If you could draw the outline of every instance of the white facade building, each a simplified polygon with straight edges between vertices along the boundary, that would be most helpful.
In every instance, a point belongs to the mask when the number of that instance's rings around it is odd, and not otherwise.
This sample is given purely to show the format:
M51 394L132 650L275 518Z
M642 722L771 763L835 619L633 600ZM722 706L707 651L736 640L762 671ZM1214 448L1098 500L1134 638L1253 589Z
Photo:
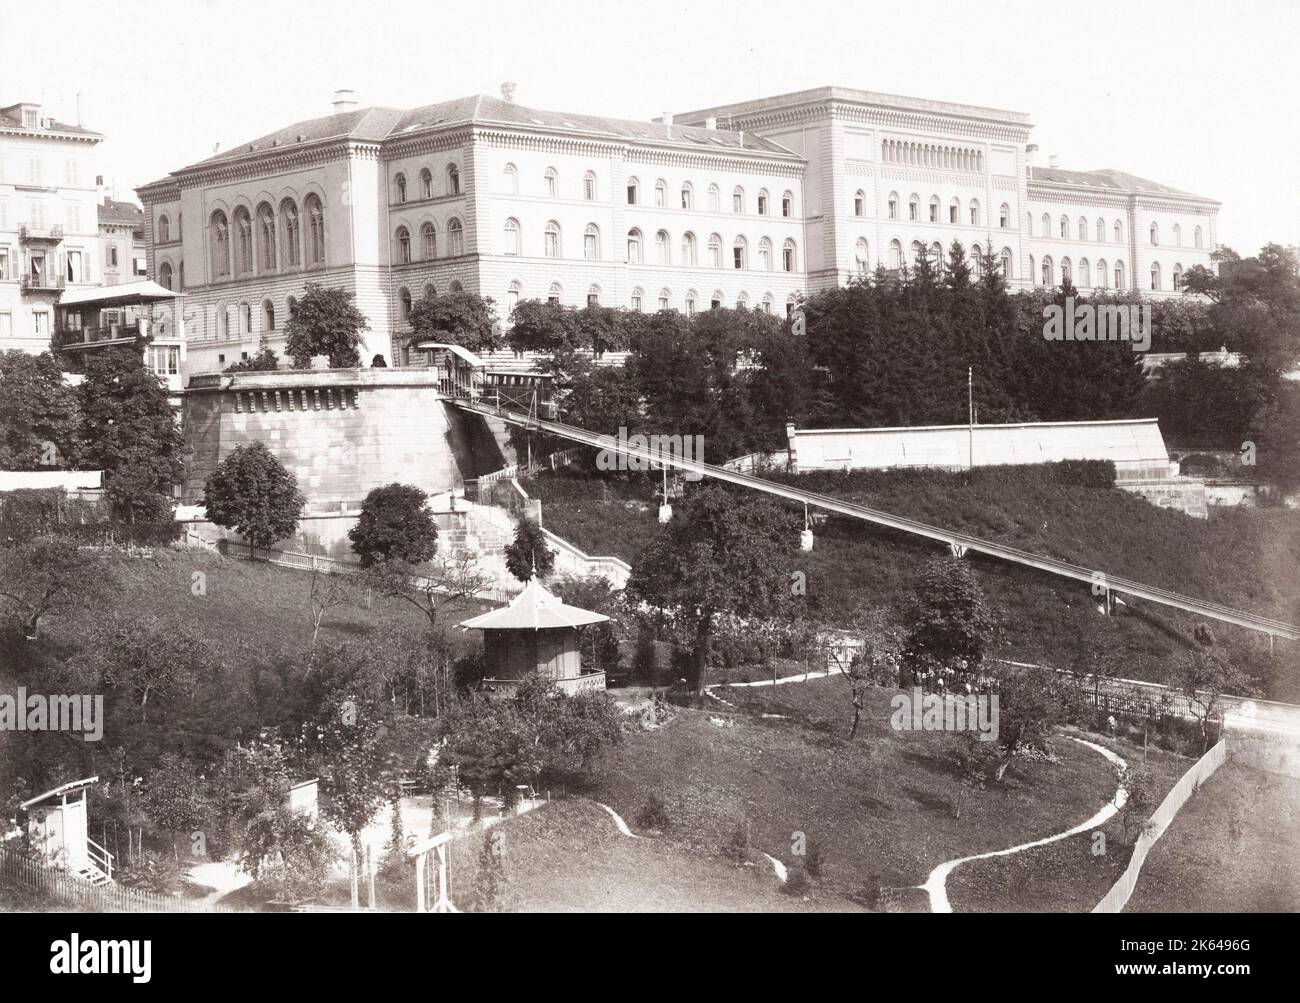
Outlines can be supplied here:
M837 88L824 88L642 122L531 109L514 103L509 84L500 99L481 95L408 110L356 107L348 91L337 94L333 115L300 122L192 165L138 190L146 206L149 276L186 294L186 331L191 371L218 370L253 352L261 335L280 354L290 302L310 280L350 289L370 322L363 357L403 361L410 303L428 292L461 289L492 298L504 323L518 299L691 312L719 304L786 313L801 295L946 250L953 240L995 253L1016 289L1060 279L1064 267L1082 289L1121 286L1172 295L1177 277L1194 264L1209 264L1218 203L1113 171L1072 172L1034 167L1027 114Z

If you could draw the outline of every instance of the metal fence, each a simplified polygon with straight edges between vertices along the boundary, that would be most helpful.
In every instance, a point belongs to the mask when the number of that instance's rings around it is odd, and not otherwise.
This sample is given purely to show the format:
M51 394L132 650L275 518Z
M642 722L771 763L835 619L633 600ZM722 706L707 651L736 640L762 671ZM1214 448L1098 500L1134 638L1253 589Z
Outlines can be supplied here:
M49 867L21 853L16 847L0 845L0 882L17 884L79 911L133 913L232 913L238 910L227 907L173 897L114 884L94 885L66 872Z

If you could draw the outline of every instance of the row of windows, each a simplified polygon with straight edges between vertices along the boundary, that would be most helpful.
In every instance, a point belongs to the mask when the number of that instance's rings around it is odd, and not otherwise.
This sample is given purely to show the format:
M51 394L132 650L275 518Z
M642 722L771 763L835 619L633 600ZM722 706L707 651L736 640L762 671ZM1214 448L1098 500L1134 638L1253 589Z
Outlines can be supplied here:
M1126 289L1126 274L1124 262L1116 259L1111 270L1105 259L1099 259L1094 266L1085 258L1079 260L1077 276L1070 257L1062 257L1060 264L1060 282L1068 281L1082 288L1109 288L1113 276L1113 287L1118 290ZM1055 262L1048 254L1042 258L1040 270L1035 268L1035 258L1030 254L1029 259L1030 276L1039 284L1048 287L1058 285ZM1181 282L1182 269L1180 264L1177 268L1178 281Z
M939 196L935 195L930 198L927 209L926 221L933 223L946 222L953 225L960 225L965 222L973 226L983 226L980 201L974 198L967 203L964 221L960 199L955 197L951 198L945 211ZM920 196L913 192L908 199L908 219L913 222L922 221L922 208ZM887 217L892 220L900 220L900 198L898 192L890 192L887 202ZM855 193L853 207L855 217L866 216L866 194L861 188ZM1009 205L1004 202L999 209L999 227L1010 228L1011 213Z
M924 256L935 269L942 272L947 262L946 252L941 244L936 241L927 246L920 240L913 240L910 246L910 258L906 259L909 264ZM902 268L905 262L903 245L900 239L893 239L888 246L886 256L882 262L888 269L895 270ZM869 243L866 238L859 238L855 243L854 255L856 271L860 274L866 274L870 269ZM982 247L977 243L972 245L966 253L968 262L974 274L981 275L983 267ZM1009 247L1005 247L996 255L1003 273L1008 278L1014 278L1013 265L1014 257Z
M885 140L882 144L882 161L889 163L897 163L918 166L974 171L984 171L983 152L977 149L943 146L891 140Z
M542 191L547 197L560 198L560 174L552 167L544 171ZM658 178L653 185L651 204L659 208L668 208L671 204L667 181ZM582 179L582 198L587 201L597 201L600 197L597 175L592 171L586 171ZM758 215L769 216L774 214L775 205L767 188L760 188L752 206ZM743 186L735 186L731 194L730 210L738 215L751 212L747 194ZM695 192L693 184L688 181L682 183L676 194L676 205L683 209L690 210L695 208ZM641 181L635 175L626 181L626 200L629 205L643 205ZM505 191L509 194L519 194L519 176L517 166L509 162L504 168ZM721 212L721 190L717 184L710 184L705 191L705 209L714 212ZM781 194L779 207L780 215L789 219L795 215L794 194L787 190Z
M460 171L456 163L452 162L445 167L443 182L443 195L455 196L462 195ZM427 167L420 170L418 178L417 198L430 199L435 198L433 173ZM404 173L398 172L394 179L393 204L405 204L412 194L409 189L408 180Z
M1151 246L1160 246L1159 224L1153 221L1149 228L1149 238ZM1181 225L1176 223L1172 227L1172 236L1175 247L1183 247L1183 234ZM1203 230L1198 224L1193 230L1193 246L1197 249L1203 249Z
M302 222L297 205L290 197L281 202L278 212L263 201L251 215L246 205L237 207L230 222L223 210L217 209L210 218L212 266L213 277L220 279L232 275L232 245L234 275L264 274L302 265ZM307 217L307 262L311 267L325 264L325 238L323 208L318 196L311 194L304 200L304 211Z
M1055 237L1068 240L1072 237L1079 241L1088 241L1090 230L1088 219L1079 216L1072 229L1070 218L1062 214L1057 221ZM1098 218L1092 230L1096 242L1105 242L1107 238L1107 227L1104 219ZM1054 237L1052 220L1048 212L1041 215L1041 236L1050 239ZM1124 229L1121 220L1115 220L1110 229L1114 243L1122 243L1124 239ZM1193 246L1197 249L1204 249L1204 234L1201 226L1197 225L1193 231ZM1152 221L1149 230L1150 243L1154 246L1159 246L1159 224ZM1184 246L1181 224L1174 224L1172 230L1176 247ZM1033 232L1033 217L1030 213L1028 219L1031 236Z
M420 229L420 260L433 260L438 257L439 243L438 232L434 222L425 222ZM464 254L464 226L458 218L454 217L447 222L446 239L446 255L454 257ZM416 259L413 255L411 231L404 224L396 229L396 263L401 264L410 264Z
M562 231L557 221L549 221L543 230L542 256L556 258L563 257ZM503 253L508 256L521 255L523 246L521 225L514 217L506 219L503 230ZM632 228L626 235L626 261L630 264L646 263L647 252L644 235L639 228ZM672 238L666 230L658 230L654 238L653 262L662 265L674 265L674 251ZM677 250L677 265L696 266L698 262L698 243L695 233L688 231L683 234ZM587 260L602 260L601 231L594 223L586 226L583 233L583 258ZM749 241L741 234L732 241L729 263L731 267L741 270L750 269ZM709 236L707 244L707 265L713 268L725 268L722 237L715 232ZM797 246L794 240L786 238L781 247L780 270L790 272L798 270ZM757 270L773 271L773 241L764 236L757 244Z

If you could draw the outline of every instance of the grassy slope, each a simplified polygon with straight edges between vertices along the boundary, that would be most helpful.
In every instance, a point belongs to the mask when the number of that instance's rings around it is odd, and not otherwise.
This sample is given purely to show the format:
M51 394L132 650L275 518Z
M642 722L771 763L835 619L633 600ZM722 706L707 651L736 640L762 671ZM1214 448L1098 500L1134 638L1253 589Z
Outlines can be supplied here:
M754 846L790 864L793 834L802 831L821 845L824 855L823 894L854 896L874 874L888 887L920 885L934 866L953 857L1003 848L1064 830L1094 814L1115 793L1116 773L1100 755L1064 738L1057 742L1058 762L1015 762L1002 786L964 800L960 819L953 818L952 805L962 784L945 757L947 736L893 731L888 727L890 690L872 690L858 737L851 743L846 738L851 714L842 680L832 678L765 688L723 690L720 694L743 708L738 711L683 711L661 730L635 735L603 765L593 796L611 805L634 825L637 810L652 793L665 803L670 821L663 838L698 852L715 853L747 819ZM957 908L988 908L984 888ZM914 893L910 906L925 909L924 898ZM719 727L711 719L732 720L731 726Z
M1126 912L1300 912L1300 779L1262 772L1229 761L1188 801L1149 854Z
M1123 491L1062 487L1032 468L977 471L976 476L937 473L887 472L849 478L821 475L804 479L807 488L849 498L894 513L1241 608L1300 622L1300 513L1244 509L1213 512L1208 522L1159 508ZM853 520L832 518L817 528L814 551L797 555L793 568L807 575L807 601L813 614L835 619L862 603L902 611L924 560L943 551L929 542ZM1006 634L1000 652L1014 659L1066 665L1082 631L1097 624L1097 601L1083 585L989 559L973 557ZM631 562L657 529L651 478L598 481L550 475L528 482L529 493L542 499L545 526L590 553L617 555ZM1139 603L1139 615L1116 616L1105 622L1130 657L1125 675L1157 679L1183 648L1153 622L1188 637L1195 618L1177 611ZM1223 624L1211 628L1237 661L1255 665L1268 651L1267 638ZM1283 684L1273 693L1281 699L1300 699L1300 645L1280 649L1290 661Z

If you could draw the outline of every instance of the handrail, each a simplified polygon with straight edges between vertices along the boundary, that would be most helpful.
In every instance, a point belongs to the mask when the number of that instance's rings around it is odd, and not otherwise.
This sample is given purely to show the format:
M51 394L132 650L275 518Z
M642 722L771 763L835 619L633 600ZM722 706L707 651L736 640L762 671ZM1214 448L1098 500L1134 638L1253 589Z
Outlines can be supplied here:
M113 859L113 854L106 849L87 837L86 841L90 858L104 871L107 878L112 879Z
M508 410L477 400L452 400L456 406L612 452L697 473L832 512L845 515L944 543L959 552L973 551L1083 582L1098 583L1109 593L1120 593L1291 640L1300 639L1300 626L1183 595L1135 581L920 522L825 495L781 485L777 482L727 469L560 423Z

